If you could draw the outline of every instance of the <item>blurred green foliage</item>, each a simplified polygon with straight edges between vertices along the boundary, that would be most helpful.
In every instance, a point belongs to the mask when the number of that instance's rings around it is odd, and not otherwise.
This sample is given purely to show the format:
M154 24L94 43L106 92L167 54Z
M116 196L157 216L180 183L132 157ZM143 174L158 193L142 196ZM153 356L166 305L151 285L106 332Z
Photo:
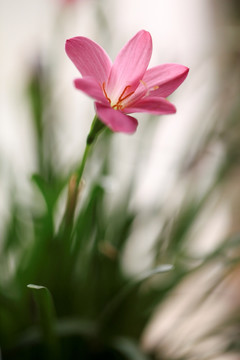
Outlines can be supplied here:
M2 241L0 281L0 340L3 359L77 359L145 359L154 357L154 354L144 354L140 349L140 341L143 331L157 308L182 281L193 272L219 261L224 265L226 273L239 263L226 257L226 250L240 246L240 236L235 236L232 240L223 239L222 243L206 256L195 259L188 250L189 234L211 197L222 184L236 162L231 147L221 163L213 181L201 196L186 194L182 203L175 216L166 216L163 225L159 226L159 233L155 240L152 250L152 266L147 272L135 277L126 274L122 264L124 250L134 229L134 222L141 215L141 210L134 210L130 208L131 190L134 185L134 177L129 181L127 193L121 197L121 201L108 211L108 194L99 179L112 173L109 165L111 150L111 133L106 132L95 146L101 148L101 155L104 160L96 179L90 182L86 196L81 198L81 205L70 227L56 226L56 215L59 199L65 191L69 178L58 173L47 156L52 148L47 144L45 110L48 105L45 100L47 83L43 80L48 78L41 68L41 77L38 70L29 81L28 96L34 120L36 139L36 151L38 155L38 172L32 176L32 185L42 198L44 205L40 209L34 204L30 209L26 209L20 204L13 201L11 214L6 225ZM168 268L161 267L163 260L174 265L174 270L164 273ZM229 349L238 348L231 339ZM216 141L214 131L208 141ZM229 121L227 125L229 130L230 124L236 125L235 121ZM165 229L169 227L167 238ZM151 210L146 218L151 217Z

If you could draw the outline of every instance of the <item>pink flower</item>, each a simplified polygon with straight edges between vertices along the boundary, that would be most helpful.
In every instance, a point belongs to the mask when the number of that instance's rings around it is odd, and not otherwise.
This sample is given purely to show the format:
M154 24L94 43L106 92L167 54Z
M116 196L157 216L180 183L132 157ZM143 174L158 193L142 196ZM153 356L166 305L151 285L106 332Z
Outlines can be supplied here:
M145 112L158 115L176 113L176 107L166 99L184 80L188 73L189 69L183 65L175 64L165 64L154 67L147 70L148 65L152 54L152 42L151 35L146 30L141 30L124 46L116 58L113 64L104 49L90 39L83 37L75 37L66 41L66 53L80 72L82 76L74 81L76 88L84 92L96 100L95 107L98 118L114 132L134 133L138 124L137 120L128 114L140 112Z
M70 4L76 3L78 0L62 0L63 4L69 5Z

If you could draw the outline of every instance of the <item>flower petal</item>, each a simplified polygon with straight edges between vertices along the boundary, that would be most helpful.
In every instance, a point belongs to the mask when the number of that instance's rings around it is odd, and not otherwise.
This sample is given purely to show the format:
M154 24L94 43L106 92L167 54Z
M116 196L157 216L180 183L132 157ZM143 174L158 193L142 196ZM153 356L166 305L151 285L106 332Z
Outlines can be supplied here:
M105 50L96 43L88 38L82 37L75 37L66 41L65 49L67 54L77 68L79 70L83 77L88 76L94 77L98 81L102 84L103 82L107 80L111 69L112 63Z
M121 95L125 97L134 91L135 91L147 68L151 57L152 51L152 41L150 33L144 30L141 30L124 46L118 55L112 67L106 89L109 98L111 99L112 103L116 103Z
M91 97L94 98L94 99L107 104L108 102L106 98L103 93L101 86L99 84L94 78L90 77L85 77L83 78L79 78L74 80L75 87L80 90L84 92Z
M136 119L130 116L126 115L121 112L117 110L115 110L109 106L104 105L100 103L96 102L95 105L97 115L102 122L109 127L112 131L117 132L119 132L131 134L135 132L138 125L138 123Z
M152 68L146 71L143 78L143 82L150 91L151 96L165 97L169 96L172 92L176 90L185 79L190 69L182 65L176 64L164 64Z
M175 106L166 99L165 98L157 97L146 97L136 103L131 107L124 108L124 112L127 113L143 112L148 113L160 115L167 114L171 114L176 112L176 110Z

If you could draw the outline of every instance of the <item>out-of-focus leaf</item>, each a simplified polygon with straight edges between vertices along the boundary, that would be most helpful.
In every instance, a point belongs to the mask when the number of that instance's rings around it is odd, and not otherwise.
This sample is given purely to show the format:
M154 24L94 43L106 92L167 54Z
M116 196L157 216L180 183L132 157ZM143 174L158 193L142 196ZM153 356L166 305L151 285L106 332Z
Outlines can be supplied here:
M33 176L32 174L32 180L35 184L39 190L42 195L45 202L50 215L52 215L52 213L58 199L59 195L67 183L67 180L59 180L61 181L50 183L52 182L47 182L42 176L38 174L34 174Z
M56 319L55 324L55 331L58 338L61 338L75 336L81 336L86 338L90 338L96 336L97 330L96 324L90 321L80 319L72 318L68 318L64 319ZM34 344L40 344L42 340L42 333L39 327L35 327L30 328L21 334L18 341L16 345L17 347L28 346Z
M46 287L33 284L30 284L26 286L32 290L35 300L37 304L40 318L40 323L43 337L49 353L50 359L52 355L56 359L60 359L60 350L57 336L56 335L56 327L55 310L51 293Z
M110 301L103 310L100 317L100 323L105 323L105 321L109 319L110 316L114 316L115 311L118 309L121 304L122 304L132 291L134 291L140 284L148 279L154 275L164 273L172 270L173 266L167 264L143 273L127 282L120 290Z
M126 359L131 360L149 360L149 357L141 351L137 344L133 341L130 339L122 337L118 337L120 338L116 338L111 342L112 346L125 356Z
M144 281L156 274L165 273L170 271L174 269L174 266L170 264L164 264L152 270L146 272L142 275L140 276L138 281Z

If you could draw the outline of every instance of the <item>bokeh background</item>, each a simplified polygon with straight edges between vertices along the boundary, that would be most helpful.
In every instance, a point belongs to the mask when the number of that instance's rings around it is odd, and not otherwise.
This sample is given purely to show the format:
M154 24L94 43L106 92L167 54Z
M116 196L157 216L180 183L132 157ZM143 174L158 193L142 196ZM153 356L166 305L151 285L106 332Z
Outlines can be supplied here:
M49 162L54 170L67 176L79 164L94 112L93 101L74 88L72 80L78 76L78 72L66 55L64 48L66 39L80 35L91 38L103 46L113 59L124 44L140 29L149 30L153 39L153 53L150 65L173 62L187 65L191 69L186 80L170 99L177 106L177 113L170 116L153 117L139 114L139 129L132 137L116 133L111 139L110 173L99 180L108 194L106 203L107 211L111 212L125 193L131 188L128 206L138 213L122 259L122 267L129 276L134 276L151 267L153 257L158 257L160 263L178 261L192 271L179 272L179 281L153 314L141 337L141 347L145 352L159 354L159 359L239 359L239 295L240 291L239 270L240 189L239 185L240 93L240 49L239 45L240 9L239 0L120 0L81 0L77 1L51 0L0 0L0 41L1 45L0 78L0 243L6 232L6 224L11 216L12 199L27 206L33 202L41 208L41 200L37 197L30 181L32 174L37 172ZM43 144L45 151L42 159L38 157L38 144L36 126L33 122L33 109L28 96L34 78L46 82L45 89L43 121L46 134ZM105 153L100 150L86 171L86 179L96 177ZM14 265L14 255L6 264L5 282ZM170 257L166 249L176 231L175 247ZM57 210L61 216L65 195L64 191ZM162 240L157 252L154 245L159 235ZM182 227L176 225L180 218Z

